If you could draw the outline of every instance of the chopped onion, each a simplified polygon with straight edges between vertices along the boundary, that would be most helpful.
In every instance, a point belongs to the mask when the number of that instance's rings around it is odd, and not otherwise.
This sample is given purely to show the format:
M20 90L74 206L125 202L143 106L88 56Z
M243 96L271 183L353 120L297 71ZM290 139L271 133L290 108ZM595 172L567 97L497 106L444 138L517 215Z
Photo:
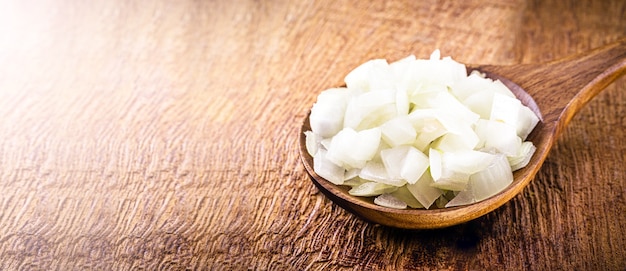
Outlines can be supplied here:
M483 119L489 119L490 117L493 102L494 92L489 90L480 90L468 96L467 98L463 100L463 104L471 110L479 115Z
M443 205L446 207L452 207L471 204L476 202L472 190L468 190L464 191L461 191L455 195L455 197Z
M350 128L345 128L335 135L332 140L328 149L327 159L338 165L347 169L357 168L361 168L365 166L366 162L374 157L378 148L380 140L380 128L375 128L358 132Z
M505 155L500 154L495 156L492 163L486 168L470 176L470 183L475 200L480 201L492 196L503 190L505 188L513 181L513 177L511 169L507 159Z
M309 155L313 157L316 153L320 142L318 139L318 137L314 132L310 131L306 131L304 132L306 139L306 148Z
M377 126L392 118L396 115L397 111L395 104L396 99L395 94L390 91L370 91L351 98L345 110L345 115L343 125L354 129L359 130L370 128Z
M436 139L447 133L446 129L436 117L438 112L436 110L428 109L418 109L411 112L408 116L409 120L410 120L417 132L417 137L412 145L419 150L423 152L427 151L431 143Z
M443 154L442 161L444 166L452 170L468 174L473 174L477 172L481 171L488 167L492 162L496 155L474 150L457 150L459 151L445 152Z
M406 184L406 181L398 178L394 178L393 176L389 175L385 167L382 163L373 161L369 161L361 170L359 174L360 178L385 184L396 186L398 187Z
M390 194L400 200L406 203L409 207L414 208L424 208L424 204L423 206L410 191L406 185L400 187L395 191L391 192Z
M394 83L390 67L385 59L374 59L362 64L349 73L344 80L348 88L366 91L380 89L393 89Z
M528 164L532 156L536 150L536 148L531 142L527 141L522 143L520 148L518 154L514 156L509 156L507 157L512 171L514 171L524 167Z
M349 180L358 177L358 173L359 174L361 169L355 168L347 170L346 170L344 174L344 180Z
M512 172L527 165L536 149L532 143L525 140L540 120L528 107L524 106L502 82L489 79L475 71L468 75L465 66L447 57L441 58L440 50L435 50L428 59L417 59L413 55L391 63L383 59L376 59L363 63L345 76L346 88L334 88L321 92L311 110L311 131L305 131L307 152L314 157L314 169L317 174L335 184L350 186L349 194L356 196L376 196L374 203L391 208L430 208L435 205L440 208L470 204L491 197L506 188L513 181Z
M401 163L402 165L400 169L400 177L408 182L408 183L413 184L417 182L422 175L424 175L429 165L429 159L425 154L411 146L407 146L408 149L406 155Z
M349 95L347 88L334 88L322 92L318 97L317 102L312 106L310 118L312 131L322 137L326 137L333 136L342 129L344 120L343 116L345 112Z
M345 180L342 185L349 186L353 188L363 184L370 181L364 180L362 179L357 176L349 179L347 179Z
M333 163L327 159L327 151L323 149L319 149L314 157L314 171L319 175L325 179L337 185L343 184L344 180L344 176L345 170L344 168Z
M374 199L374 203L379 205L382 206L397 209L406 209L408 205L407 204L407 203L399 199L393 195L391 194L382 194Z
M384 193L389 193L394 191L398 189L398 187L381 183L375 182L366 182L362 184L355 187L348 191L349 194L355 196L375 196L380 195Z
M515 155L517 154L522 142L517 134L514 126L499 121L479 119L475 125L475 131L479 138L479 143L477 147L497 150L495 151L509 155Z
M522 140L526 140L527 137L538 123L539 119L531 109L525 106L521 106L519 109L519 117L517 127L517 134Z
M407 145L386 149L385 149L380 152L382 161L388 175L394 179L400 179L413 184L422 176L428 167L429 163L427 156L418 150L411 146L405 146Z
M437 188L432 186L434 182L430 173L431 172L426 172L414 184L407 184L406 186L411 193L425 208L429 208L443 193L443 190Z
M397 146L410 144L414 142L417 135L417 133L413 127L408 117L405 115L396 117L388 121L381 126L382 138L388 144L393 147Z

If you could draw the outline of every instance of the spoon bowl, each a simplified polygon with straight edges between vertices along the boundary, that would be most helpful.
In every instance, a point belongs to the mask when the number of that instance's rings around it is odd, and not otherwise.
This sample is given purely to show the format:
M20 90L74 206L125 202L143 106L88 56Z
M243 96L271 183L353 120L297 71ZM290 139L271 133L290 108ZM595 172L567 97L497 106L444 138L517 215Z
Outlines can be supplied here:
M594 97L610 84L626 72L626 38L605 46L586 52L543 64L525 64L505 66L487 65L468 65L468 71L478 70L490 78L500 80L527 106L539 117L540 121L527 139L535 145L537 149L527 166L514 172L514 180L509 186L499 193L482 201L469 205L437 209L396 209L384 207L374 204L372 197L358 197L348 194L349 187L336 185L317 175L313 169L313 159L307 152L304 132L311 129L308 115L305 119L300 132L300 145L299 152L305 168L317 188L338 205L367 221L392 227L408 229L426 229L441 228L463 223L484 215L503 205L517 195L534 179L559 135L577 112Z

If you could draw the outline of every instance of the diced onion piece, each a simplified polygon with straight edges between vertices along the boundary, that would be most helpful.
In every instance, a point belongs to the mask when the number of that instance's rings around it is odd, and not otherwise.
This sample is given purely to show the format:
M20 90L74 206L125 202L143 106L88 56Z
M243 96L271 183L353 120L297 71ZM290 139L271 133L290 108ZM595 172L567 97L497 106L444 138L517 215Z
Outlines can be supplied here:
M403 145L410 144L415 141L417 134L410 121L407 116L399 116L388 121L381 126L382 138L388 144L392 147Z
M444 190L460 191L468 189L467 188L470 175L465 173L452 171L447 169L444 169L442 176L438 179L430 186Z
M520 109L522 105L520 101L514 97L511 97L497 93L494 93L492 104L492 108L490 116L490 120L499 121L511 125L515 127L518 120Z
M402 81L403 79L407 77L408 73L409 66L410 66L412 62L416 60L416 57L413 55L409 55L409 56L391 63L389 64L389 68L390 68L394 78L394 81L397 82Z
M367 129L376 128L391 119L395 117L397 112L395 104L389 104L380 108L376 111L369 114L364 118L362 120L356 128L356 130L363 130Z
M398 199L406 203L409 207L414 208L424 208L424 207L415 197L410 191L406 185L401 187L399 187L396 191L389 193Z
M425 208L429 208L443 193L443 191L439 189L431 186L434 182L431 175L428 170L413 184L407 184L406 187L411 193Z
M369 161L361 170L359 174L360 178L385 184L390 185L396 186L398 187L406 184L406 181L389 175L387 172L383 163L373 161Z
M427 97L422 102L422 107L427 108L439 109L441 112L445 112L445 114L441 114L438 116L444 116L449 118L448 122L460 122L466 125L473 123L480 118L479 114L473 112L452 95L446 88L444 91L438 91L434 94Z
M430 173L434 181L441 179L443 172L442 153L440 151L431 148L429 151L428 155L429 157Z
M500 154L496 156L491 165L484 170L470 176L467 190L458 192L456 196L445 205L445 207L451 207L472 204L488 198L498 193L508 186L514 179L507 160L505 156Z
M505 155L498 154L495 158L490 166L485 169L470 176L470 184L476 201L481 201L498 193L512 183L513 179L513 175L508 161Z
M410 183L415 183L425 172L429 165L429 160L427 156L420 151L411 146L400 146L394 148L386 149L381 151L381 158L387 172L391 178L400 179Z
M444 127L447 132L435 142L434 142L432 147L445 151L452 151L460 149L474 149L480 141L479 137L474 131L471 125L478 120L478 116L472 117L472 121L456 118L455 119L454 114L450 114L450 111L438 111L438 120Z
M445 204L446 209L447 208L465 205L471 204L476 202L474 195L472 190L468 190L464 191L461 191L455 195L455 197L451 200L446 203Z
M465 65L459 63L448 57L441 59L441 55L439 50L435 50L431 55L429 60L424 60L418 59L412 62L409 68L410 74L416 78L421 84L428 85L451 85L456 81L461 79L467 76L467 71Z
M413 61L415 61L415 56L412 55L405 58L389 64L395 84L396 94L396 105L397 113L399 116L408 114L410 108L410 104L408 95L408 91L409 87L403 82L410 80L410 76L408 76L408 68Z
M466 189L467 183L469 179L469 174L456 171L452 169L445 166L443 160L443 155L440 151L433 149L429 149L430 172L434 182L430 186L446 190L453 190L457 191Z
M488 92L493 93L493 82L485 77L478 73L471 73L470 75L454 83L451 87L451 93L455 95L458 99L462 101L475 94L476 93L485 91Z
M346 172L344 174L344 180L347 180L345 181L358 177L359 174L361 169L357 168L352 168L354 169L346 170Z
M375 196L380 195L384 193L390 193L398 189L398 187L381 183L373 182L366 182L362 184L354 187L348 191L349 194L355 196Z
M311 128L313 132L323 137L327 137L332 136L338 132L343 128L344 116L349 96L348 89L344 88L334 88L323 91L318 97L317 101L313 106L311 110L310 119Z
M446 205L450 200L450 199L454 197L453 193L452 192L454 191L448 191L440 196L434 203L437 208L444 208L448 207ZM453 195L449 197L446 195L451 194Z
M380 151L380 157L385 170L389 177L396 179L402 179L401 175L401 171L403 166L403 162L407 154L409 146L400 146L386 149Z
M344 176L345 170L344 168L333 163L327 159L327 151L323 149L319 149L314 157L314 170L318 175L327 180L337 185L343 184L344 180Z
M429 160L427 156L422 152L418 150L413 147L407 147L409 148L404 159L403 158L400 174L401 178L407 181L408 183L413 184L415 183L422 177L429 166Z
M396 100L395 102L397 114L399 116L403 116L408 114L410 109L410 103L408 95L405 89L399 89L401 88L397 89L396 90Z
M518 121L517 126L517 133L519 137L524 141L532 131L539 121L539 119L532 110L525 106L521 106L520 109Z
M362 179L358 177L353 177L355 178L347 179L345 180L343 184L343 185L352 187L353 188L363 184L369 182L369 181Z
M507 158L511 167L511 171L515 171L526 166L529 162L532 156L536 150L536 148L532 143L532 142L527 141L522 143L520 148L518 154L514 156L508 156Z
M463 100L463 104L475 113L479 114L480 118L484 119L488 119L490 118L492 106L493 102L494 92L489 90L482 90L484 91L479 91L472 94Z
M436 110L428 109L417 109L410 113L408 117L411 122L417 133L417 137L412 145L419 150L423 152L427 151L431 143L438 138L447 133L446 129L436 117Z
M430 156L431 173L434 180L432 186L441 189L458 191L465 190L471 174L481 171L488 167L494 158L492 154L471 150L463 150L451 152L441 152L431 149Z
M432 84L430 85L419 85L420 87L411 92L408 97L410 102L413 104L415 108L424 109L433 109L433 106L442 107L437 102L438 97L440 93L445 92L449 89L444 85L440 85Z
M333 137L328 151L327 158L334 163L347 169L357 168L361 168L365 166L366 162L374 157L379 146L381 133L379 128L374 128L357 132L350 128L345 128Z
M443 151L468 150L472 150L477 146L480 141L478 135L470 128L468 126L465 133L447 133L442 136L434 142L433 142L431 147L433 147Z
M475 130L480 140L476 148L494 149L501 153L508 155L516 155L521 145L521 139L517 135L515 127L508 124L497 121L480 119L476 124Z
M330 148L330 143L331 145L332 139L334 137L328 137L330 138L325 138L320 141L320 145L327 150Z
M389 66L392 72L395 86L399 93L403 93L406 97L406 106L408 106L408 95L409 91L413 92L416 83L414 79L410 74L409 69L410 66L416 59L414 55L409 56L389 64ZM400 103L398 103L398 107L401 107Z
M395 105L396 97L395 92L391 91L372 91L353 96L348 103L345 112L343 125L357 130L367 129L377 126L394 117L397 115L397 109Z
M440 59L441 57L441 53L439 49L435 49L437 50L434 50L431 54L429 58L429 60L434 61L436 61Z
M458 172L469 174L473 174L483 170L491 164L495 157L495 155L479 151L471 150L460 150L458 151L448 152L444 152L442 158L442 162L445 167Z
M506 123L515 127L517 135L524 141L528 135L536 125L538 123L539 119L529 108L521 104L522 103L518 99L497 93L494 94L494 95L490 119L500 121Z
M307 153L308 152L310 156L314 157L317 152L319 145L320 147L320 142L318 136L316 136L316 134L311 131L306 131L304 132L306 140L305 142L306 144Z
M380 195L374 199L374 203L378 205L390 208L399 209L406 209L407 207L407 203L397 198L391 194L384 194Z
M515 96L509 88L499 80L494 80L493 83L493 88L494 92L505 95L511 97L515 97Z
M393 88L393 79L390 67L385 59L373 59L362 64L347 74L344 80L348 88L368 91L373 90L384 89L384 90Z
M501 101L508 98L516 101L516 107L520 105L514 95L504 84L497 80L493 81L490 79L485 78L481 81L486 84L483 88L477 88L480 86L474 86L475 82L462 82L455 88L460 88L461 91L465 91L461 95L465 95L465 97L460 99L464 105L484 119L499 119L499 114L503 114L498 110L516 110L508 105L502 104ZM475 76L472 74L468 78L473 77L474 80L479 80L480 77ZM453 88L452 91L461 92L454 88ZM497 100L493 100L496 96L500 98ZM462 83L469 84L469 86L462 85L464 84ZM493 113L495 108L496 113ZM469 90L475 90L472 92ZM497 106L494 108L494 104Z

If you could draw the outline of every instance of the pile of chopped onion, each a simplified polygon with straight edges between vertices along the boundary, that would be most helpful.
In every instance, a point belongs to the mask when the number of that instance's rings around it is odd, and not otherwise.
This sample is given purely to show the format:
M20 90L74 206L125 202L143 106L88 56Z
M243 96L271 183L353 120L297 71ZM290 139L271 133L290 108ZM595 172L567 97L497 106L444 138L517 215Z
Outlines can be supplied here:
M346 87L329 89L321 92L311 110L310 119L311 131L305 132L307 150L314 159L314 172L334 184L350 186L349 194L356 196L373 197L376 204L392 208L413 208L450 207L474 203L492 196L506 188L513 180L512 172L525 166L535 151L534 145L525 139L540 120L529 108L523 105L502 82L492 80L477 72L468 75L465 66L448 57L441 58L439 50L435 50L428 59L420 59L410 56L390 64L384 59L371 60L357 67L345 77Z

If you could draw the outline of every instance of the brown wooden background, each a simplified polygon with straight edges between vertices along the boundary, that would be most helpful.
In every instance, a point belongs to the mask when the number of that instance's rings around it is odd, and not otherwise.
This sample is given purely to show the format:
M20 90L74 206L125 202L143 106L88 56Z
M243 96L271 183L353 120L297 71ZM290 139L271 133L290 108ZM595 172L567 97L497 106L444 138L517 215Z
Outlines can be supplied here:
M626 266L626 77L614 82L575 117L531 185L509 203L476 221L441 230L411 231L388 228L364 222L330 202L310 182L297 155L298 128L320 90L341 84L346 72L370 58L397 59L412 54L425 58L436 48L462 62L501 64L541 62L600 46L626 36L626 1L477 1L330 1L234 1L4 0L0 2L0 270L8 270L372 270L624 270Z

